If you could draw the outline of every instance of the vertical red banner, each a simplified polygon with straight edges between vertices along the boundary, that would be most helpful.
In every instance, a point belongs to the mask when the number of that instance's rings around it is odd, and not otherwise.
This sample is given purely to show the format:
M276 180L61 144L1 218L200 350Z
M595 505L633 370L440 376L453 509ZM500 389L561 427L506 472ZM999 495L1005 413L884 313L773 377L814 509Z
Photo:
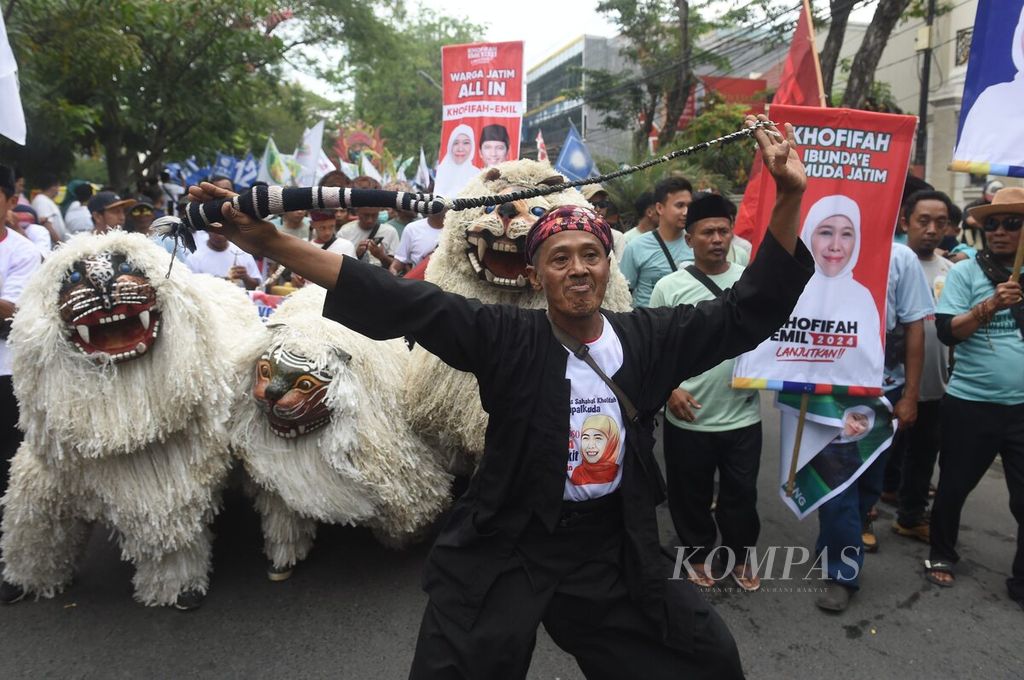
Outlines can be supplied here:
M445 46L442 51L443 97L442 135L434 193L450 197L457 195L480 170L507 160L518 160L522 117L525 106L525 84L523 66L523 42L479 43Z
M916 123L916 117L845 109L773 105L770 112L775 122L793 124L799 152L807 170L808 182L801 209L801 237L814 257L816 271L800 299L790 321L756 349L737 359L733 383L736 387L865 395L879 393L882 381L886 291L892 237L898 215ZM752 234L755 250L763 238L776 194L770 173L762 172L758 178L760 199L754 223L760 227Z

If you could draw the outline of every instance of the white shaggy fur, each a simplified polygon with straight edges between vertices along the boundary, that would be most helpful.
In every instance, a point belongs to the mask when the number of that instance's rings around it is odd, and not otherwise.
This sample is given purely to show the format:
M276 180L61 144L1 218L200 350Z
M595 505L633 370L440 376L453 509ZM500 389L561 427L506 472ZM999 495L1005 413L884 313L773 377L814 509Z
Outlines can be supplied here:
M406 397L408 412L413 425L418 431L428 433L457 460L458 454L467 453L476 460L482 454L487 418L480 404L475 376L453 369L418 346L414 351L408 375ZM503 226L493 212L488 219L483 208L469 210L448 213L437 249L431 257L424 277L446 290L489 303L514 305L527 308L545 308L546 300L544 294L528 288L520 292L505 290L480 280L466 257L466 228L481 219L488 220L488 230L501 235ZM558 174L549 163L529 160L521 160L499 164L500 178L489 181L485 170L459 196L480 196L503 192L513 187L536 187L541 181ZM603 307L612 311L627 311L632 305L628 286L613 255L610 276ZM563 205L590 206L579 191L571 189L524 202L528 209L538 205L546 210ZM530 225L511 225L512 238L526 233Z
M256 486L256 506L262 517L266 554L276 568L287 568L304 558L312 545L316 522L370 526L384 543L400 546L438 516L447 504L451 479L436 462L436 455L409 427L400 399L409 353L402 341L376 342L322 317L324 289L309 287L290 296L269 320L268 335L248 346L250 361L245 399L240 403L232 428L233 447ZM309 359L334 373L325 400L332 413L331 421L320 430L290 439L276 436L252 394L256 361L263 353L279 347ZM347 365L337 350L352 355Z
M76 558L87 536L86 522L104 522L116 531L123 558L135 564L135 599L147 605L173 604L178 594L191 589L206 592L210 567L210 523L218 507L220 490L229 466L227 421L240 387L243 355L237 339L263 330L254 306L236 286L207 275L193 275L179 262L167 279L170 256L146 237L117 231L102 236L78 235L50 256L26 287L10 334L15 387L25 439L14 459L4 506L2 547L6 580L47 598L62 590L71 579ZM73 346L58 312L59 288L74 261L106 251L120 252L147 275L156 292L156 307L162 315L159 335L147 354L126 362L97 365Z

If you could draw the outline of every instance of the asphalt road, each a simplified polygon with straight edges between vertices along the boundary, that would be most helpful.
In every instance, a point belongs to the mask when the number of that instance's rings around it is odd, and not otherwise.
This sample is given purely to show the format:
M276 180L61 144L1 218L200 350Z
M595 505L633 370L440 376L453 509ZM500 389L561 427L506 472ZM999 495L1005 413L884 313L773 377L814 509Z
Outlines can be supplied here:
M105 530L96 527L75 584L56 599L0 607L0 678L405 678L425 600L418 584L426 547L396 553L377 545L366 530L324 527L311 556L286 583L271 583L265 578L258 519L242 498L231 494L216 525L215 566L210 594L201 609L190 613L141 607L131 600L131 566L122 563ZM920 576L926 546L890 533L891 509L881 505L880 553L867 556L861 591L844 614L828 616L813 605L815 582L766 582L762 592L747 594L720 588L708 595L735 634L749 678L1024 678L1024 611L1007 599L1004 584L1012 559L1016 528L1008 511L1008 495L998 462L983 480L965 507L961 537L962 560L955 589L938 589ZM765 448L760 479L761 545L812 547L818 525L814 518L799 523L777 498L778 452L777 418L766 410ZM582 677L571 657L560 651L541 630L529 677L568 680ZM671 543L675 532L663 511L663 542Z

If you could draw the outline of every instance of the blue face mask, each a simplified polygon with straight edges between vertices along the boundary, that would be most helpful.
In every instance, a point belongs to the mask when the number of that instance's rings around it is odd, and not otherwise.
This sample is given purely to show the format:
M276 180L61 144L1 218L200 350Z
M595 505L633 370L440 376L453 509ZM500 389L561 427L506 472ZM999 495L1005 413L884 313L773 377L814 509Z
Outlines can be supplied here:
M387 210L381 210L378 215L378 222L382 224L388 222L390 218Z

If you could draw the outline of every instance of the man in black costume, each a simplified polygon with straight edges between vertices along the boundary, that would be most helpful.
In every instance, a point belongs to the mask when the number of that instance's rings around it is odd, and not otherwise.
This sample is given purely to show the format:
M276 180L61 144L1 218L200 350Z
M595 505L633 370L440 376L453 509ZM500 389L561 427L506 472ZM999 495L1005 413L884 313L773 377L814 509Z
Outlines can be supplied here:
M574 656L587 678L743 678L739 655L726 625L689 582L672 578L674 564L660 552L655 507L664 500L664 483L653 455L653 420L677 384L759 344L786 321L813 270L813 260L798 239L800 201L807 181L789 125L784 136L771 126L753 133L778 192L768 231L756 258L736 284L718 299L696 305L612 313L600 309L610 272L611 232L606 222L590 210L566 205L540 218L526 238L530 283L547 296L548 312L485 304L446 292L429 283L396 278L381 270L280 235L270 224L254 221L225 205L223 233L247 251L273 259L329 290L323 315L377 340L408 336L455 368L475 374L488 420L484 454L465 494L457 501L428 558L423 582L428 599L410 678L525 678L540 622L560 647ZM207 184L191 189L193 200L208 200L232 195Z

